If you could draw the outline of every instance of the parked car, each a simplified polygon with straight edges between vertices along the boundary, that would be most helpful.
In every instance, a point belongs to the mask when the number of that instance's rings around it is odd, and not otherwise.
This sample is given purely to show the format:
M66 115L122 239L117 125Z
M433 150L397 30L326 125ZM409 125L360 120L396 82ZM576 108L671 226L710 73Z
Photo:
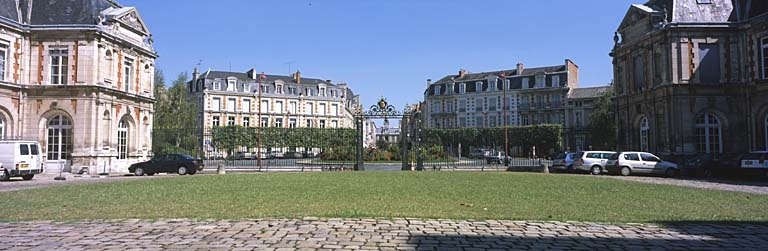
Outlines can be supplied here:
M740 159L740 163L739 167L746 173L753 174L751 173L756 173L764 178L768 178L768 151L754 151L744 155Z
M573 169L577 171L583 171L588 172L593 175L598 175L605 171L605 167L607 162L611 155L615 154L617 152L609 151L585 151L581 152L578 152L573 155Z
M283 158L290 159L304 158L303 157L303 156L300 152L292 151L288 151L283 154Z
M506 165L510 162L511 158L511 157L506 155L505 152L501 151L494 151L490 153L485 157L487 165L488 164L502 164Z
M155 156L148 161L131 164L128 170L136 176L142 176L145 174L150 176L156 173L177 173L180 175L188 174L193 175L197 172L203 170L204 164L201 159L196 159L186 154L164 154Z
M302 157L305 158L314 158L318 156L318 153L314 151L306 151L306 150L302 152Z
M284 153L277 151L274 151L270 152L270 153L269 157L274 159L275 158L284 158Z
M699 154L686 158L684 167L680 168L688 175L702 177L711 177L715 176L722 177L732 177L741 175L740 164L740 159L745 154L731 153L726 153L722 154Z
M253 154L255 153L247 152L237 152L233 155L233 159L241 160L244 159L253 159L257 156Z
M644 152L620 152L611 155L606 164L606 169L611 173L617 173L626 176L633 174L661 174L668 177L674 177L679 171L678 165L674 163L662 160L658 157L650 153Z
M574 153L569 153L565 152L567 153L562 153L554 157L552 161L552 170L555 171L568 171L572 170L573 156Z
M474 158L481 159L486 158L490 153L491 155L491 150L482 148L478 149L473 150L475 151L470 152L470 158Z

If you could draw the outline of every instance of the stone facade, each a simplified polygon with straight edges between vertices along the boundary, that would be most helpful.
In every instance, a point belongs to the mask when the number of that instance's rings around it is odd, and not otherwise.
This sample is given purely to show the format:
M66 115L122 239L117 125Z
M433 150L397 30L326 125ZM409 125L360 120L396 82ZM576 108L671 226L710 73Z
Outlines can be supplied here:
M457 75L450 75L443 78L434 83L428 81L425 95L424 118L424 128L472 128L533 125L546 123L565 124L565 105L568 92L578 86L578 66L570 60L566 59L563 65L541 67L526 69L522 64L518 64L516 69L476 73L471 73L461 69Z
M46 160L46 172L55 172L62 168L66 171L78 171L86 167L91 172L127 172L128 165L145 159L151 150L151 129L154 111L153 84L156 54L152 46L151 35L135 8L121 6L113 1L29 1L21 0L6 6L0 12L0 136L4 139L29 139L39 141ZM62 8L74 9L68 16L59 12Z
M720 153L768 149L768 64L768 16L764 15L768 10L768 6L762 1L742 1L720 0L705 1L687 0L653 0L643 5L635 4L630 7L614 38L615 46L611 52L613 59L619 149L649 151L663 154Z
M286 128L305 127L328 128L354 128L353 111L359 105L359 99L345 83L334 84L329 80L324 80L302 77L299 71L289 76L259 74L254 69L244 72L208 71L198 75L196 68L193 74L193 80L188 83L189 98L195 102L199 110L198 125L204 130L202 142L205 156L220 155L224 152L209 145L210 129L215 126L239 125L249 127L282 127ZM302 151L305 149L283 149L283 151ZM242 151L250 151L255 149L242 149Z
M593 148L593 137L599 137L599 135L595 136L591 135L589 127L592 122L591 117L596 101L603 95L609 95L613 86L598 86L596 87L576 88L570 91L568 95L565 111L565 124L569 126L565 128L565 150L577 151L586 150L609 150L607 149L597 149ZM605 132L609 134L614 132Z

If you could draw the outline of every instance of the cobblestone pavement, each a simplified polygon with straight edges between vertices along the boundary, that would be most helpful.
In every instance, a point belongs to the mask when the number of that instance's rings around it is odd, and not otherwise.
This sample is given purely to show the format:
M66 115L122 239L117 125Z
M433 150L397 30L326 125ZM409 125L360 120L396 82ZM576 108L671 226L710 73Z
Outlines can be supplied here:
M68 223L46 222L0 223L0 250L279 250L630 250L764 250L768 245L768 225L748 224L723 225L713 224L688 224L663 227L639 224L619 225L569 222L481 221L428 220L414 219L327 219L306 218L293 220L194 221L182 219L160 220L155 221L137 220L73 222Z

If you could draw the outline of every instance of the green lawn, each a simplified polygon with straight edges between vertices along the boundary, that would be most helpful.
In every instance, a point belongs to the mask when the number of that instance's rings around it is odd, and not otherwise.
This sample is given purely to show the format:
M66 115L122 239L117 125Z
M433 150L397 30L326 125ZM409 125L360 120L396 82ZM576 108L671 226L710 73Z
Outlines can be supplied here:
M768 222L768 196L639 183L587 176L537 174L533 173L427 172L320 172L316 173L290 173L203 175L152 179L138 178L124 182L76 185L0 193L0 221L43 220L115 219L134 218L152 219L161 218L230 219L299 217L306 216L329 217L402 217L468 219L563 220L602 222L732 221Z

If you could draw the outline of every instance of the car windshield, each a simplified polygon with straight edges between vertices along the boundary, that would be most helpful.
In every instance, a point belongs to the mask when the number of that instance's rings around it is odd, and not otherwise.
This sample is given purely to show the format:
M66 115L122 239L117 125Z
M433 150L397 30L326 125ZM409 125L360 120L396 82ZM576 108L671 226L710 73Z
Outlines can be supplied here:
M189 155L185 154L180 154L181 158L189 160L194 160L195 158Z
M572 158L579 158L583 157L584 153L585 152L576 152L578 153L574 153L572 156Z
M615 154L611 154L608 159L611 160L617 160L619 155L618 153L613 153Z

